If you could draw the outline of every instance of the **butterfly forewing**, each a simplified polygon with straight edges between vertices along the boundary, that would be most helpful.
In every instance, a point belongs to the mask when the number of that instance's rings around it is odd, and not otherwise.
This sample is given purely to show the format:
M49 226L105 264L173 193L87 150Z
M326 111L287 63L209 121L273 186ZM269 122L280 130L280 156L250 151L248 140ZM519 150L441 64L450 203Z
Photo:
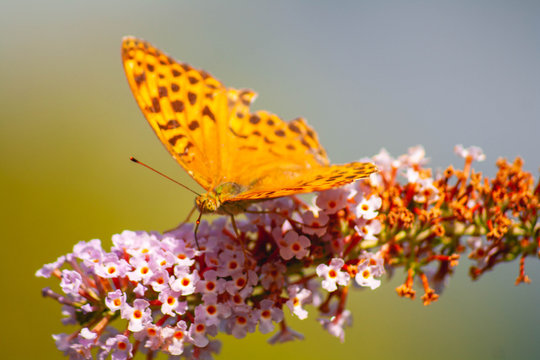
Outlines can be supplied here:
M197 182L206 189L210 189L212 181L219 169L218 158L216 118L220 109L227 108L227 91L221 83L206 73L195 69L186 64L179 63L146 42L133 38L125 38L123 42L122 55L125 72L135 98L143 113L161 141L172 155Z

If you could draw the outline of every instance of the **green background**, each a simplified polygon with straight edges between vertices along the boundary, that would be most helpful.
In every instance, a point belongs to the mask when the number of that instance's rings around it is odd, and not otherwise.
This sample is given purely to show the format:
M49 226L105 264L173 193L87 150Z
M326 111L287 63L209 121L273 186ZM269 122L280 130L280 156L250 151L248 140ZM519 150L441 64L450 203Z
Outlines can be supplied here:
M133 35L147 39L176 58L209 71L229 86L254 88L259 94L254 109L268 109L287 119L304 115L318 132L333 162L346 162L377 153L383 146L397 156L415 144L424 144L434 169L462 163L451 151L456 143L482 146L488 159L477 168L492 176L496 158L524 156L526 169L536 174L540 160L540 10L539 1L327 1L88 1L0 1L0 189L2 238L2 311L4 324L0 329L3 359L61 359L50 334L66 331L60 323L60 305L49 299L41 299L40 290L57 282L33 277L38 267L69 251L77 241L101 238L108 249L111 235L125 229L164 230L182 221L192 204L194 195L128 161L131 154L198 190L196 186L166 152L145 121L130 93L120 62L120 42L123 35ZM345 345L325 333L316 322L314 310L306 321L292 321L293 327L307 335L304 341L274 346L266 345L267 336L254 334L240 341L224 335L221 359L299 359L336 359L348 357L384 359L537 359L540 324L540 267L537 260L529 259L526 268L534 283L515 287L518 263L501 265L474 284L467 276L467 260L463 260L439 302L428 307L397 297L393 289L405 278L400 270L377 291L354 291L349 302L356 323L347 333Z

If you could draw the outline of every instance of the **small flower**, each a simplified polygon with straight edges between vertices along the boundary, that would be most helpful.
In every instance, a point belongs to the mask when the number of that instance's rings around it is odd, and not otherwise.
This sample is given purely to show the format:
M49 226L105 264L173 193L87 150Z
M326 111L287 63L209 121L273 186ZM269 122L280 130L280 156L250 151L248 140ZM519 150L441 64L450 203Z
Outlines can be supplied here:
M345 286L349 284L350 276L347 272L340 271L344 264L344 260L340 258L333 258L330 263L330 265L323 264L317 265L316 272L319 277L323 277L322 286L325 289L330 292L337 290L337 285Z
M105 352L100 354L99 358L104 359L110 354L111 356L111 360L125 360L133 357L133 353L132 352L133 348L133 344L130 343L128 337L119 333L117 336L111 337L107 339L103 348Z
M302 221L304 225L302 227L303 232L306 234L321 236L325 234L327 230L326 225L328 224L329 218L324 212L319 212L317 213L311 210L304 213L302 217Z
M260 302L259 319L259 331L264 334L274 331L274 322L278 323L283 320L283 311L275 306L273 300L265 299Z
M465 159L469 158L474 161L480 161L478 162L484 161L486 157L483 151L480 147L474 146L469 147L464 149L463 145L459 144L454 147L454 152L459 156Z
M170 280L170 284L171 288L175 291L179 291L184 296L186 296L194 293L196 284L199 280L199 276L197 270L190 272L189 268L187 268L177 265L174 269L175 276L171 276Z
M374 255L369 253L364 253L361 257L361 262L358 266L357 272L355 276L355 280L358 285L365 287L369 287L373 290L380 286L381 282L380 280L374 278L374 276L381 276L384 272L384 261L380 253Z
M117 255L113 253L108 253L103 255L101 261L94 268L96 274L101 277L106 278L114 278L121 277L125 276L127 272L131 269L131 265L127 263L124 259L118 259Z
M187 339L187 325L185 321L181 320L173 327L167 327L163 328L162 332L162 336L166 345L164 345L169 353L172 355L181 355L184 351L184 344Z
M68 270L63 270L60 285L65 294L70 294L77 297L79 296L79 291L82 285L82 278L81 274L76 271Z
M432 203L437 201L438 199L439 190L434 186L432 178L427 178L423 179L419 179L417 182L420 186L417 191L413 198L415 202L424 203Z
M302 320L308 317L308 312L302 306L307 303L311 295L311 291L308 290L297 285L293 285L288 287L289 299L286 303L292 313L296 315L300 319Z
M222 277L229 276L243 268L245 259L244 253L241 251L234 251L222 251L218 257L217 264L221 264L220 265L217 270L217 275Z
M86 265L91 267L93 263L97 263L100 261L103 254L103 251L101 247L101 241L98 239L94 239L89 241L82 241L76 244L73 249L73 255L79 259L83 260Z
M369 241L374 242L378 241L376 235L380 233L382 226L379 220L375 219L372 220L358 219L355 229L360 236L362 236L364 241Z
M226 320L225 327L228 333L233 335L235 338L239 339L244 338L247 334L255 331L256 325L258 319L253 317L252 312L245 307L242 311L238 311L234 313Z
M147 281L152 277L153 273L149 264L145 256L138 256L134 257L131 257L129 262L131 266L132 266L134 270L127 273L128 278L132 281L136 282L141 281Z
M199 280L196 285L196 291L201 293L205 295L214 294L214 295L221 294L225 290L225 286L226 280L217 277L217 272L214 270L209 270L204 273L204 280Z
M207 333L214 336L217 334L217 328L214 326L208 326L203 322L199 319L196 318L194 322L191 325L188 333L191 341L196 347L202 348L208 345L209 341L208 336L207 338Z
M120 310L125 303L126 299L126 294L121 291L123 290L118 289L113 292L109 292L105 300L106 305L111 311L115 311Z
M195 317L199 319L209 326L214 325L219 325L221 320L228 318L231 314L231 307L226 304L218 303L217 296L213 295L208 295L205 299L204 304L199 304L195 309Z
M37 271L35 275L39 277L49 278L53 272L53 271L58 269L63 265L66 260L66 256L59 256L56 261L52 263L46 264L40 269Z
M129 324L128 329L133 332L137 332L143 330L147 324L152 321L151 315L151 311L149 308L149 303L145 300L141 299L137 299L133 301L133 307L126 303L123 306L121 310L121 318L129 320Z
M408 149L408 154L400 156L399 160L402 165L411 166L425 165L429 161L425 156L425 150L422 145L417 145L419 146L412 147Z
M378 154L373 157L373 161L381 173L391 173L393 169L398 169L402 165L400 160L392 158L386 149L382 148Z
M342 188L337 188L320 192L316 199L316 205L327 214L334 214L338 211L346 207L347 205L348 192Z
M173 316L177 314L182 315L187 311L188 306L186 301L179 301L179 297L183 294L179 291L174 291L168 288L162 290L159 294L158 299L162 304L161 309L161 313Z
M375 218L378 214L378 209L382 206L382 201L380 197L373 195L368 199L362 195L358 204L355 209L356 217L361 218L368 220Z
M342 343L344 342L345 332L344 328L352 326L352 316L350 310L345 310L339 314L328 319L326 318L320 318L319 322L323 327L326 330L332 335L340 339Z
M287 232L284 237L281 237L280 230L276 228L276 229L272 232L274 236L278 235L277 241L279 246L280 252L281 257L286 260L289 260L295 257L298 259L304 258L309 252L308 248L310 247L311 243L309 239L306 236L302 235L299 236L298 233L292 230Z
M260 282L264 289L269 290L273 288L282 288L285 282L285 278L284 275L286 271L286 267L283 263L279 262L266 262L261 268Z

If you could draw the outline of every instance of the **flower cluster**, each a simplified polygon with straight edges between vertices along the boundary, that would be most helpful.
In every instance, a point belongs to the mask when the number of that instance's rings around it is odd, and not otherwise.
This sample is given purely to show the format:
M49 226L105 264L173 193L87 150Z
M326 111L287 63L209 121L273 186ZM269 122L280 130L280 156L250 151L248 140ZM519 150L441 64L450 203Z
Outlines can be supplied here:
M283 342L303 337L286 325L284 310L301 319L308 318L308 304L318 309L318 322L331 334L344 341L344 329L351 324L351 313L346 308L349 286L377 288L384 273L403 266L407 274L406 282L396 289L399 295L414 299L413 281L418 276L424 288L424 305L436 300L463 251L470 249L469 256L477 262L470 273L475 279L500 262L520 257L520 273L517 282L528 282L523 268L525 256L539 256L540 229L538 224L539 186L534 184L532 176L522 170L519 158L513 165L500 159L498 176L490 180L473 171L471 165L474 160L484 160L481 149L456 147L456 152L465 158L464 170L448 169L435 178L426 164L423 148L417 147L395 160L384 149L371 160L380 170L368 179L343 187L319 193L311 205L295 197L266 201L249 209L244 216L236 219L236 230L228 218L219 218L212 222L201 222L195 241L193 224L184 224L165 234L127 231L113 236L111 250L105 251L99 240L78 243L71 252L37 271L38 276L59 278L63 296L46 287L42 293L63 304L64 324L79 324L78 332L53 336L58 348L73 359L131 359L138 351L150 358L162 352L174 358L209 359L220 350L220 343L213 338L220 332L241 338L257 330L265 334L278 330L269 338L270 343ZM118 318L121 330L111 326Z

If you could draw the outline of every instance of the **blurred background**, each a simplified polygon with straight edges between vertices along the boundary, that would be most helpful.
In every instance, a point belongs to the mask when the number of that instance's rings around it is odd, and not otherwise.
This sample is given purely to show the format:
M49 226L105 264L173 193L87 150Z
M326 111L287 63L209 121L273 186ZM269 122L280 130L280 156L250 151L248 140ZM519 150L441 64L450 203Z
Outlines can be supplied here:
M34 277L35 270L65 253L78 241L100 238L108 249L111 235L125 230L166 230L182 221L193 204L193 194L128 161L132 155L188 185L199 188L167 153L144 119L129 90L120 62L120 42L123 35L141 36L179 60L207 70L230 87L249 87L260 93L253 109L267 109L289 119L303 115L317 131L333 163L351 161L377 153L383 147L397 156L416 144L423 144L434 169L463 164L453 153L454 144L482 146L488 158L476 168L493 177L496 158L523 156L526 169L537 176L540 163L540 2L532 1L258 1L1 1L0 6L0 216L4 254L0 263L4 288L1 300L5 325L0 328L3 359L61 359L50 334L71 331L60 324L60 305L39 295L41 288L58 282ZM342 345L318 326L313 309L307 321L292 321L293 328L307 335L304 341L273 346L266 344L267 336L254 334L243 340L222 336L224 346L219 359L338 359L347 357L385 359L538 359L538 335L540 328L540 268L538 260L530 259L525 266L534 283L515 287L518 262L500 266L474 283L467 277L468 261L463 260L439 301L426 308L420 302L398 298L393 289L406 278L400 270L377 291L354 291L349 302L355 321Z

